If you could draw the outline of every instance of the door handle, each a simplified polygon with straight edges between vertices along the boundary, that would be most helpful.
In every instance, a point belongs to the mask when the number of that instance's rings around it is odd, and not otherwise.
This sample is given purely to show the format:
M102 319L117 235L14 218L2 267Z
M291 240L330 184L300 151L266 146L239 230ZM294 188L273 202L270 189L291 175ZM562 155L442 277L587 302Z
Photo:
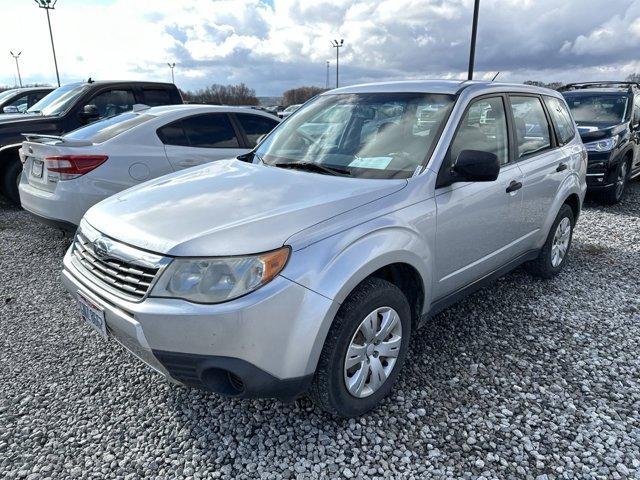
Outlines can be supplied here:
M556 169L556 172L561 172L567 169L568 168L567 164L563 163L560 163Z
M509 193L514 192L518 190L523 186L521 182L518 182L514 180L513 179L507 188L506 187L506 192Z

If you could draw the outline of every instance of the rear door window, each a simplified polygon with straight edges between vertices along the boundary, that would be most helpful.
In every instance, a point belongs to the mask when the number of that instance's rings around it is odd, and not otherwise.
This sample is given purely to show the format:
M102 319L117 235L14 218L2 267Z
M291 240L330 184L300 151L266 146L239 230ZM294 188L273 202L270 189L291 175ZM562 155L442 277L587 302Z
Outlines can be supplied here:
M184 118L182 121L182 126L192 147L207 148L239 148L239 142L234 129L229 118L226 113L210 113Z
M564 145L573 139L575 135L574 123L568 109L563 101L554 97L545 96L545 102L552 119L560 144Z
M551 148L551 142L550 127L541 102L538 97L514 95L510 97L516 132L518 158L521 158L538 153Z
M263 135L269 132L278 125L278 121L264 116L241 113L235 114L245 133L248 141L248 147L253 148L257 144L257 140Z

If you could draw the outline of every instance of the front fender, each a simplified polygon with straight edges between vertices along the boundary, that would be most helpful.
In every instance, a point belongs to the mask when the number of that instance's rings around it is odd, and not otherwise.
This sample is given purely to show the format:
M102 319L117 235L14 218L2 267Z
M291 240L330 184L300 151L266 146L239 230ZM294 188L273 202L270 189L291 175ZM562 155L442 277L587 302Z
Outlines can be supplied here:
M404 263L413 267L421 275L425 297L425 306L429 303L432 277L432 252L435 239L435 205L430 212L426 212L425 201L390 215L376 219L293 252L291 260L282 275L340 304L342 303L353 289L376 270L395 263ZM400 220L413 217L411 210L422 210L421 222L419 231L410 224Z
M19 161L18 153L18 149L22 146L22 142L17 144L13 144L7 145L0 147L0 171L4 170L4 169L9 163L12 159L17 157Z

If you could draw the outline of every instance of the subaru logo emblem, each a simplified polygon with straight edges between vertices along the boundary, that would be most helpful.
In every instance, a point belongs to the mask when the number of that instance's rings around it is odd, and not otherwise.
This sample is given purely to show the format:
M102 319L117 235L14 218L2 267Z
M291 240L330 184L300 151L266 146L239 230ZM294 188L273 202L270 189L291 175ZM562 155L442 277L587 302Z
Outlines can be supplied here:
M96 256L101 259L106 257L109 253L109 245L108 245L106 240L101 238L98 238L93 244L93 250Z

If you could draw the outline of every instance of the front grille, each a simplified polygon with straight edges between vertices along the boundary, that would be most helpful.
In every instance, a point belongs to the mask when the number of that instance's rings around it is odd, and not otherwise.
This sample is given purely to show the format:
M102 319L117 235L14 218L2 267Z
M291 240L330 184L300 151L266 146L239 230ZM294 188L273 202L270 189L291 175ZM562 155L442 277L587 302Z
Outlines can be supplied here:
M74 263L88 276L106 288L126 298L134 300L141 300L146 296L158 272L160 267L143 266L138 264L133 260L126 260L118 257L116 251L107 255L99 255L95 252L94 245L82 232L78 231L74 240L72 252Z

